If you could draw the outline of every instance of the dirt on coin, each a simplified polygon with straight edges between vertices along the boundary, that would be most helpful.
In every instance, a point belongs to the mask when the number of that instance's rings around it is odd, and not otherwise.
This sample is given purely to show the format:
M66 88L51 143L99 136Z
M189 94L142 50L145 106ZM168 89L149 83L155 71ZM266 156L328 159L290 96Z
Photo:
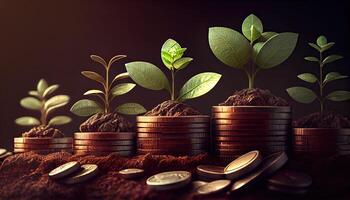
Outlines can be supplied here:
M317 112L303 117L293 122L293 126L295 127L302 128L349 128L350 126L350 120L346 117L342 115L334 113L335 112L326 112L322 114L319 112Z
M110 113L106 114L102 113L98 113L92 116L83 123L80 126L80 131L83 132L130 132L134 130L132 124L123 117L115 113Z
M196 115L200 115L199 111L198 111L194 109L188 105L177 101L169 100L158 105L154 108L146 113L145 116L185 116Z
M265 90L257 88L252 88L254 89L245 89L237 91L235 91L225 102L218 104L221 106L289 106L288 102L282 98L278 97L273 94L268 90Z
M64 134L59 130L55 128L53 128L49 126L36 126L38 127L34 127L28 131L23 133L22 136L23 137L37 137L41 138L42 137L46 137L59 138L64 137Z

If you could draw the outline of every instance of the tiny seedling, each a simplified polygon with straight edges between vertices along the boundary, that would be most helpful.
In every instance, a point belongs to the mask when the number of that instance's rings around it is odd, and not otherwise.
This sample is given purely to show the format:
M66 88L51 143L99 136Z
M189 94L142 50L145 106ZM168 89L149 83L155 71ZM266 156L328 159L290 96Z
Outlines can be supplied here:
M43 78L37 83L37 90L31 90L28 94L32 97L26 97L21 100L20 105L24 108L31 110L39 111L41 115L40 120L34 117L28 116L24 116L19 118L15 120L15 123L22 126L36 126L41 125L45 126L50 125L62 125L71 122L71 118L67 116L62 115L53 117L49 120L48 119L49 114L61 107L65 106L69 101L69 96L65 95L57 95L50 98L49 99L50 95L54 93L60 86L56 84L50 86Z
M292 87L287 89L288 94L296 101L302 103L307 104L311 103L317 99L320 104L320 111L322 115L324 108L324 104L325 100L338 101L345 101L350 99L350 92L342 90L334 91L324 96L324 89L327 84L333 81L343 79L349 77L336 72L329 72L324 77L324 68L327 64L338 60L344 57L334 54L328 56L324 58L323 53L330 48L336 43L332 42L327 43L327 38L324 36L318 36L316 43L310 43L308 44L319 52L319 57L310 56L303 58L306 60L312 62L318 63L319 67L319 73L318 77L311 73L303 73L298 75L297 77L302 80L306 82L314 84L318 84L319 91L318 95L313 91L307 88L303 87Z
M161 90L165 89L169 92L171 100L176 100L180 102L190 99L196 98L205 94L208 92L217 84L221 77L219 73L207 72L201 73L196 75L187 81L180 90L177 96L175 89L175 77L178 72L179 71L187 67L193 59L189 57L183 57L186 48L182 48L179 43L172 39L168 39L163 45L161 49L161 58L164 65L170 70L171 74L171 83L166 76L159 68L152 64L147 62L137 61L126 64L126 69L130 76L136 83L145 88L153 90Z
M248 77L249 85L249 89L253 89L256 75L261 69L268 69L281 64L290 56L295 49L298 37L298 34L289 32L280 33L272 32L263 32L263 26L261 20L252 14L245 18L242 24L242 34L232 29L224 27L213 27L209 28L208 38L210 47L214 55L223 63L231 67L240 69L245 71Z
M97 73L92 71L85 71L81 72L83 76L89 79L96 81L102 85L102 90L96 89L92 89L85 92L84 95L89 96L95 96L101 100L102 105L98 102L93 100L85 99L80 100L75 103L71 108L71 112L79 116L90 116L99 113L104 113L106 114L111 112L111 104L116 98L129 92L137 85L133 83L124 83L114 84L118 81L124 79L129 78L129 74L127 72L116 75L111 81L110 78L110 69L113 63L117 61L126 57L125 55L117 55L110 59L108 63L102 58L96 55L90 55L91 59L95 62L99 63L104 67L105 71L105 77L104 77ZM145 108L141 105L137 103L126 103L116 107L114 111L121 114L134 115L140 114L146 112Z

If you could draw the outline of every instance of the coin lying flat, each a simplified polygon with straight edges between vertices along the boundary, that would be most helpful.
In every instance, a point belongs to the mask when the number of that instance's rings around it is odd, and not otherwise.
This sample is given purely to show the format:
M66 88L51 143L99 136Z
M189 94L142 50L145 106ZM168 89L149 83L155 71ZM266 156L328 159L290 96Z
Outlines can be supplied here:
M157 190L169 190L179 188L185 186L190 183L191 179L191 173L187 171L168 171L170 172L165 172L154 175L148 178L146 182L148 186L152 189Z
M197 188L197 194L203 195L207 195L217 193L222 191L229 187L229 186L231 183L231 181L229 180L217 180L215 181L209 182L209 183L204 185Z
M194 192L197 188L206 184L208 184L208 182L204 181L193 181L192 184L192 189Z
M305 188L311 186L312 182L312 178L307 174L290 170L281 170L268 179L268 181L267 182L276 186L288 187L295 188L293 187L300 188Z
M260 152L255 150L256 151L251 151L241 156L234 160L225 167L224 172L227 179L233 180L252 171L253 170L260 164L262 160L262 155L261 157Z
M66 163L54 169L49 173L49 177L53 179L57 179L65 177L72 174L80 169L80 163L76 161L73 161Z
M198 166L197 167L197 174L204 177L211 179L223 179L225 176L224 169L226 168L224 167L212 165L200 165Z
M81 170L75 173L71 176L64 180L64 183L69 184L74 184L83 182L89 180L94 177L98 174L98 166L94 164L86 164L81 166Z
M133 168L127 168L129 169L124 169L119 171L119 174L126 179L128 179L139 178L139 177L143 176L144 172L144 170L143 169Z
M7 152L1 155L0 156L0 160L3 160L8 157L14 154L11 152Z
M7 151L6 149L0 148L0 156L5 154Z

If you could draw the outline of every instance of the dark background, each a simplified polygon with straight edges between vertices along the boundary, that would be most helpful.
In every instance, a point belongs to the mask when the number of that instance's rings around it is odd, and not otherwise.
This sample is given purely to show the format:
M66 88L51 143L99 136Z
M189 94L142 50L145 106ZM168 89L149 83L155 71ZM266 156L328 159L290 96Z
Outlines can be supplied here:
M102 71L102 67L92 62L89 57L90 54L97 54L107 59L117 54L127 54L128 58L114 65L113 72L120 73L125 71L124 63L137 60L152 62L167 72L160 59L160 47L167 38L174 38L183 46L188 48L186 55L194 58L194 62L178 75L177 84L178 88L193 75L205 71L213 71L221 73L223 77L215 89L205 96L186 102L206 114L210 114L210 107L224 101L233 91L248 87L247 78L243 72L226 66L218 61L210 51L207 40L208 28L212 26L221 26L230 27L240 31L242 21L248 14L255 13L263 22L265 31L283 32L288 31L299 33L299 39L295 52L287 61L274 69L260 72L257 77L256 86L269 89L274 93L291 101L294 116L298 117L318 110L318 104L304 105L293 102L284 90L290 86L308 85L297 79L296 75L303 72L318 72L317 65L308 63L302 59L305 55L318 55L307 43L315 41L318 35L325 34L329 40L337 43L329 53L338 53L344 56L344 59L328 66L326 70L338 71L350 75L349 54L349 7L344 1L328 1L324 3L317 1L204 1L111 1L67 1L30 1L0 0L0 90L1 94L0 103L1 107L0 126L0 146L12 149L13 137L18 136L28 128L16 126L13 120L23 115L38 115L19 106L19 100L27 95L27 91L35 88L38 80L43 77L51 84L57 83L62 86L57 92L70 95L72 99L71 104L57 114L66 113L74 118L74 122L59 128L67 135L72 135L85 118L77 117L69 113L69 107L82 96L87 89L99 87L95 83L82 77L79 71L86 70ZM148 109L167 99L169 95L164 91L152 91L137 87L133 92L120 98L119 102L136 101L141 103ZM334 109L343 114L349 115L349 102L330 103L329 108ZM335 83L331 83L327 89L328 91L335 87L342 89L349 89L350 80L342 80Z

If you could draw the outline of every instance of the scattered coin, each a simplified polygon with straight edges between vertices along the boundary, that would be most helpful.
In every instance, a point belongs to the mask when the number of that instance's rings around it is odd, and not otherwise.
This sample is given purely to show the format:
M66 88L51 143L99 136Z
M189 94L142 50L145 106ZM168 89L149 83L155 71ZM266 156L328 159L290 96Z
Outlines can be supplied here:
M7 150L2 148L0 148L0 156L5 154L6 152L7 154Z
M224 167L212 165L200 165L198 166L197 167L197 174L201 176L205 177L209 179L223 179L225 176L224 169L226 168Z
M170 172L165 172L154 175L148 178L146 182L148 186L152 189L157 190L167 190L176 189L185 186L190 183L191 179L191 173L187 171L168 171Z
M94 164L86 164L81 166L81 170L75 173L71 176L64 180L64 183L69 184L74 184L83 182L89 180L94 177L98 174L98 166Z
M224 168L224 172L227 179L233 180L238 178L250 172L256 168L260 164L262 160L262 156L261 156L259 151L255 150L256 151L251 151L241 156L234 160L230 163Z
M72 174L80 169L80 163L76 161L73 161L66 163L54 169L49 173L49 177L53 179L57 179L65 177Z
M193 181L192 184L192 189L194 192L197 188L206 184L208 184L208 182L204 181Z
M129 169L124 169L119 171L119 174L126 179L129 179L138 178L142 176L143 176L144 172L144 170L143 169L133 168L127 168Z
M0 155L0 160L3 160L12 155L14 154L11 152L7 152L4 154Z
M311 186L312 182L312 178L308 175L304 173L290 170L281 170L268 179L267 183L277 186L295 188L305 188Z
M207 195L217 193L222 191L229 187L229 186L231 183L231 181L229 180L215 180L217 181L208 182L210 183L201 186L197 188L197 194L203 195Z

